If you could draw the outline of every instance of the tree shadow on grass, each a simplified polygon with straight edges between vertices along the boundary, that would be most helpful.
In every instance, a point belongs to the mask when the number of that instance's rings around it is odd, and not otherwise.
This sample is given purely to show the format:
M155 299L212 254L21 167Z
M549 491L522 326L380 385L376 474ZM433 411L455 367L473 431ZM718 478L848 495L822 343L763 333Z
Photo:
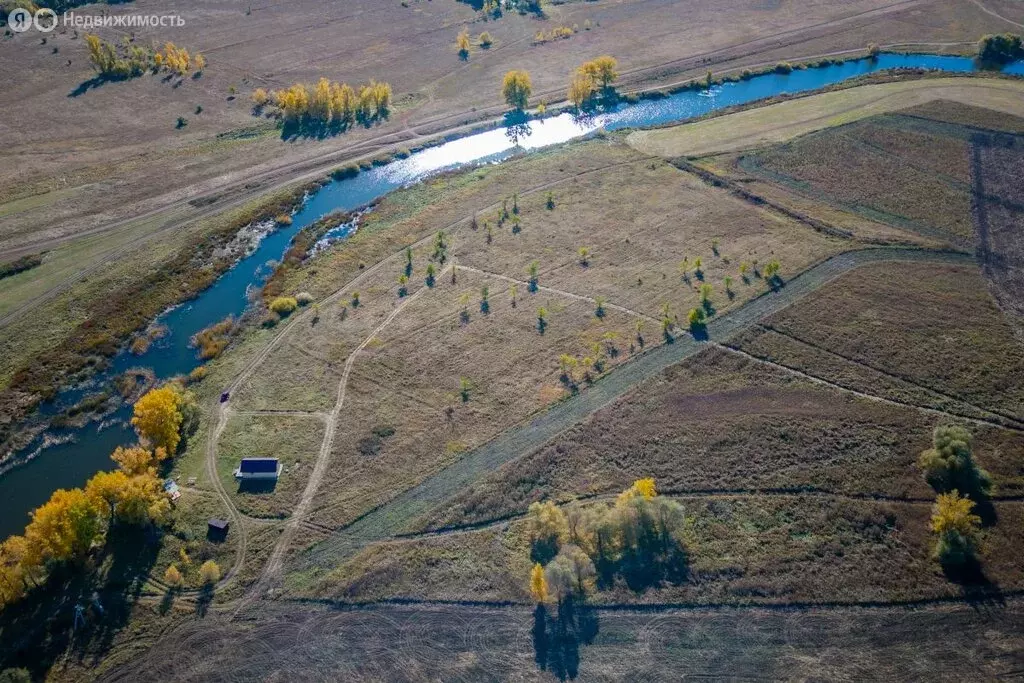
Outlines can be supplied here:
M550 612L546 605L540 604L534 609L532 633L535 661L539 669L549 672L561 681L576 679L579 673L580 653L580 646L592 644L599 631L599 623L597 612L583 600L569 597L559 603L554 613Z
M200 590L196 600L196 615L203 619L207 614L214 597L215 591L213 584L209 583L205 583Z
M1005 596L998 584L985 575L983 566L977 558L969 558L961 563L951 564L943 563L942 568L947 579L959 586L966 601L974 607L1005 607Z
M85 80L68 93L67 97L72 98L76 98L82 96L91 89L95 89L108 82L110 79L99 76L95 76L95 77Z
M97 664L107 655L114 639L127 623L157 558L160 534L154 529L114 528L105 548L79 565L53 566L48 581L30 591L23 599L0 612L0 630L5 636L0 650L0 668L27 668L35 680L43 680L55 663L70 657L86 664Z

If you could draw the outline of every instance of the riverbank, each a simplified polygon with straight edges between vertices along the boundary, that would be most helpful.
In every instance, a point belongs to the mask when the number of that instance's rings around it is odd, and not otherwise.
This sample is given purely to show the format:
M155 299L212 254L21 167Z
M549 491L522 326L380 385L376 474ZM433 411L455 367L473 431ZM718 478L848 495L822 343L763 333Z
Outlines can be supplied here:
M173 310L164 322L174 332L155 355L132 363L155 363L160 378L188 372L199 363L185 341L196 332L230 314L238 314L248 306L247 290L270 274L263 266L268 260L281 258L294 234L334 210L352 211L391 191L436 173L474 163L493 163L523 152L585 136L600 130L619 130L692 119L727 107L748 106L770 95L807 93L838 87L851 78L870 78L872 73L894 68L932 68L968 74L976 67L970 59L921 55L882 55L877 59L845 62L784 73L769 73L702 91L686 90L671 96L622 105L613 110L582 118L564 112L526 125L526 129L515 129L518 137L510 137L505 129L493 129L433 146L384 164L373 165L353 177L350 172L329 183L321 179L286 193L253 203L251 207L221 225L214 238L200 245L207 256L234 237L242 227L267 216L280 214L312 189L318 188L292 216L292 223L262 242L254 253L230 267L224 261L200 271L201 277L181 270L185 264L197 264L195 251L180 250L172 268L147 280L157 285L149 290L135 288L112 298L104 312L115 315L131 301L130 316L96 325L89 321L80 325L72 346L52 358L69 363L52 362L20 378L15 387L25 387L44 395L55 396L55 384L46 385L44 379L62 379L59 370L70 367L77 371L88 365L90 358L110 360L118 355L118 333L121 342L173 302L160 298L181 293L192 298L190 304ZM62 446L70 457L89 448L87 440ZM928 77L928 71L891 75L895 79ZM137 303L131 298L141 291L145 293ZM217 278L217 267L230 274Z

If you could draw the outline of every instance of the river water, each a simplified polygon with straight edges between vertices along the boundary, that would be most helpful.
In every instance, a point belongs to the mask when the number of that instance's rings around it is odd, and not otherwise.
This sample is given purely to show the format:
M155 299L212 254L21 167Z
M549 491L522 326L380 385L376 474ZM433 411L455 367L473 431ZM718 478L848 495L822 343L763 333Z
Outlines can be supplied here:
M170 331L141 357L124 352L113 359L111 367L86 385L63 392L54 403L42 407L43 412L57 414L126 369L143 366L151 368L159 379L187 373L201 363L188 340L197 332L230 315L240 316L248 304L250 288L261 286L271 271L271 262L282 257L295 233L332 210L352 211L396 189L407 186L439 172L471 164L496 163L523 152L581 138L600 129L615 130L679 122L723 108L787 93L795 94L836 84L848 79L878 71L900 68L921 68L953 73L971 72L979 69L972 59L952 56L883 54L873 60L866 59L794 71L788 74L767 74L705 90L688 90L668 97L620 105L615 110L582 119L566 113L514 127L500 128L463 137L324 186L301 205L289 226L265 236L254 251L242 259L198 297L166 313L156 320ZM0 477L0 538L22 531L28 520L28 512L45 502L55 489L80 486L97 471L113 467L109 456L116 446L132 444L136 438L128 423L129 409L125 406L99 423L93 422L80 429L53 429L27 449L38 452L35 458ZM1024 61L1006 66L1004 72L1024 77ZM342 240L346 231L342 229L327 237Z

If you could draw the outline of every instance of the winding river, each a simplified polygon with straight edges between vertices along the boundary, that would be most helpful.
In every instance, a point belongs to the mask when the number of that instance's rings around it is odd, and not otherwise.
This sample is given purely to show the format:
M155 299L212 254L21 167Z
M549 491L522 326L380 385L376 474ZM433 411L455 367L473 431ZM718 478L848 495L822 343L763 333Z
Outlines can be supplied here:
M879 57L793 71L788 74L770 73L704 90L687 90L668 97L621 105L614 110L581 121L566 113L510 129L500 128L463 137L329 184L308 198L293 216L293 224L264 237L257 246L198 297L162 315L158 320L169 332L140 357L124 352L114 358L110 367L87 384L61 393L57 400L41 410L55 415L108 383L113 376L139 366L151 368L159 379L187 373L200 363L188 341L197 332L230 315L240 315L247 306L250 287L260 287L270 272L270 262L281 257L297 232L330 211L356 209L396 189L412 184L438 172L470 164L497 163L517 154L586 136L599 129L614 130L679 122L727 107L787 93L794 94L821 88L873 72L899 68L931 69L952 73L974 72L979 68L970 57L883 54ZM5 501L0 519L0 539L21 531L28 520L28 512L43 503L55 489L80 486L97 471L113 467L109 455L116 446L133 443L136 438L128 423L129 408L123 407L103 420L75 429L52 429L27 449L36 456L0 477L0 500ZM1008 65L1003 72L1024 77L1024 61ZM327 239L342 240L346 231L340 228Z

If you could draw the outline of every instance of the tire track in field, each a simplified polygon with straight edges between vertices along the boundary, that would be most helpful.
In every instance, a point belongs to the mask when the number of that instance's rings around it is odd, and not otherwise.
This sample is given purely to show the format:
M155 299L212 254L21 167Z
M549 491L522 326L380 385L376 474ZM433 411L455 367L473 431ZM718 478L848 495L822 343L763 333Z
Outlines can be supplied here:
M428 287L423 287L403 300L363 341L347 358L338 387L336 401L331 413L327 416L325 433L318 456L300 500L295 506L256 583L241 601L234 614L236 615L264 593L272 582L277 579L283 565L284 557L298 528L305 518L326 470L331 454L337 422L344 404L348 380L357 357L374 338L402 312L406 306L433 289ZM451 263L438 273L438 279L442 278L452 268Z
M844 386L833 381L786 364L763 357L726 343L710 342L715 346L731 354L738 355L760 364L769 366L799 377L809 382L843 392L863 399L900 407L909 408L936 415L970 422L975 424L999 428L1016 432L1024 432L1023 427L1008 425L998 419L973 417L948 411L882 396ZM981 413L992 414L988 411L978 408Z
M1024 427L1024 420L1014 414L980 406L955 395L946 393L913 380L882 369L865 362L829 349L801 338L789 332L784 332L769 324L759 324L758 327L770 333L792 341L797 344L814 350L837 359L842 362L859 367L926 392L938 397L972 408L980 413L989 415L996 419L1010 421L1018 427Z
M367 543L395 536L434 507L486 474L541 447L559 434L630 391L638 384L657 375L667 368L712 346L710 342L687 335L653 349L617 367L586 390L567 399L545 412L504 432L451 465L358 518L335 533L334 537L312 547L295 560L297 569L325 568L349 557ZM950 263L972 263L972 257L961 253L901 248L875 248L846 252L832 257L792 278L784 287L764 294L707 324L707 339L714 341L725 339L789 305L843 274L860 266L889 261L916 261Z
M222 390L227 393L235 393L252 375L255 371L286 338L289 332L319 306L334 302L388 265L392 260L399 259L404 255L406 249L401 249L364 270L350 280L302 311L292 315L288 321L255 357L246 364L232 382ZM207 442L206 459L206 472L214 486L214 491L226 508L232 519L239 523L239 547L232 568L217 586L222 587L234 576L244 563L247 547L246 530L241 520L248 518L239 511L219 480L216 469L217 443L226 426L231 411L227 405L217 401L211 405L210 413L217 416L217 422ZM625 165L649 161L653 157L645 156L638 159L612 163L534 186L520 193L520 196L528 196L593 173ZM472 217L462 217L441 228L452 232ZM434 232L430 233L408 246L415 248L426 244L434 238ZM494 201L477 212L495 210L500 205L500 201ZM293 511L292 517L297 520L296 524L301 524L303 519L295 516Z

